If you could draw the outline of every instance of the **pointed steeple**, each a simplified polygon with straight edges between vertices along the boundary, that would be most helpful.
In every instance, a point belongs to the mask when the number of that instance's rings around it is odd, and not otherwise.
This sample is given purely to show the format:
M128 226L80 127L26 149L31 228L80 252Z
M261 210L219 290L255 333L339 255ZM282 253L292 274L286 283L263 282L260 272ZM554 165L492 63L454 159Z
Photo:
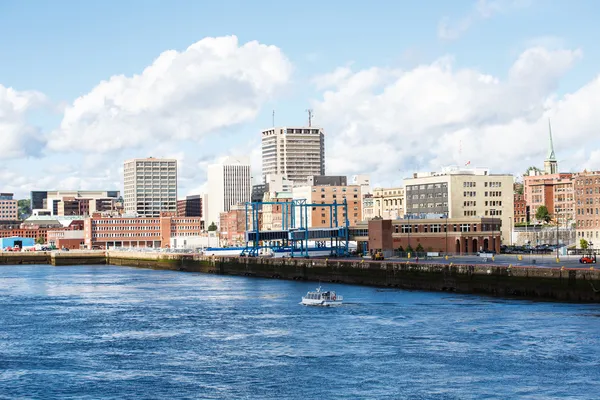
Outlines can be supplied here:
M547 159L547 161L556 161L555 152L554 152L552 135L551 124L550 119L548 120L549 124L549 151Z
M558 173L558 165L554 151L552 135L550 119L549 120L549 150L548 155L544 163L544 168L545 174L554 174Z

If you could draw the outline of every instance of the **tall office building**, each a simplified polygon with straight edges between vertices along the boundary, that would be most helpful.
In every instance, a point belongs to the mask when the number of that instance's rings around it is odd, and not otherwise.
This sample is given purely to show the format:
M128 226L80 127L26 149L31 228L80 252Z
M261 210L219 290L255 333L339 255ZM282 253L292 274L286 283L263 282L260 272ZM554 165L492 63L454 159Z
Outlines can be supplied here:
M156 217L160 216L160 212L166 211L173 212L177 212L177 160L173 159L156 159L151 157L144 159L135 159L124 161L124 204L126 213L135 213L139 216L148 217Z
M213 223L219 225L220 221L220 213L230 211L231 207L234 205L251 201L251 194L252 190L251 179L251 171L250 160L245 157L229 157L219 164L208 165L208 215L205 216L205 226L208 227Z
M324 134L323 129L312 127L275 127L262 131L262 173L263 177L268 175L283 174L296 186L307 185L309 177L325 175L325 165Z

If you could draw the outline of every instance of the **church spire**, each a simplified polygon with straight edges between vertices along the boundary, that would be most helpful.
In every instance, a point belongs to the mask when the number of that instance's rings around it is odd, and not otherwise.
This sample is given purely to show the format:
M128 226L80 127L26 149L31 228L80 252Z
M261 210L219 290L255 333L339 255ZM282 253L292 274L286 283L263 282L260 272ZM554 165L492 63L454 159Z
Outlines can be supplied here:
M554 151L552 135L551 124L550 119L548 120L549 126L549 151L547 159L547 161L556 161L555 153Z
M544 169L546 174L554 174L558 173L558 167L553 145L552 133L550 119L549 120L549 150L548 155L544 163Z

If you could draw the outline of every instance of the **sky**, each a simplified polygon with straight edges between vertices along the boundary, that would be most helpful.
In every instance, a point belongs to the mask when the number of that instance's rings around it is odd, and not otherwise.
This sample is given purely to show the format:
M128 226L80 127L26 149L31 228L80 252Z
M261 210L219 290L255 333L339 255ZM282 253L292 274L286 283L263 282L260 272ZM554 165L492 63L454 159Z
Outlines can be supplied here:
M451 165L489 168L491 173L522 174L529 165L541 167L548 152L549 120L561 172L600 169L600 113L594 111L600 99L600 26L595 19L600 13L600 1L584 0L569 3L547 0L359 1L345 0L289 2L259 0L185 1L136 0L91 2L59 0L48 2L6 0L0 2L0 192L14 192L17 198L28 198L30 190L122 189L122 164L127 158L170 157L178 158L180 197L205 191L207 166L228 155L251 157L254 180L260 180L260 130L275 126L294 126L307 124L307 109L314 109L313 125L325 129L326 173L332 175L370 174L372 186L398 186L415 171L436 171Z

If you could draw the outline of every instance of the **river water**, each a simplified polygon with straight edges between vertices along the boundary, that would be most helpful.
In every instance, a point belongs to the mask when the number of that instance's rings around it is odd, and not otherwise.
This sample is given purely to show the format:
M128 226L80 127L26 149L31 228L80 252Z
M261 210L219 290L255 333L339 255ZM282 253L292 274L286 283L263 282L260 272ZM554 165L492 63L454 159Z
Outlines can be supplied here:
M420 399L546 399L551 398L600 399L600 305L560 304L504 300L477 296L378 289L367 287L328 284L323 286L343 295L347 304L337 308L304 307L298 304L304 293L315 288L315 283L272 280L105 266L52 267L48 266L0 266L0 398L105 398L302 399L372 399L395 398Z

